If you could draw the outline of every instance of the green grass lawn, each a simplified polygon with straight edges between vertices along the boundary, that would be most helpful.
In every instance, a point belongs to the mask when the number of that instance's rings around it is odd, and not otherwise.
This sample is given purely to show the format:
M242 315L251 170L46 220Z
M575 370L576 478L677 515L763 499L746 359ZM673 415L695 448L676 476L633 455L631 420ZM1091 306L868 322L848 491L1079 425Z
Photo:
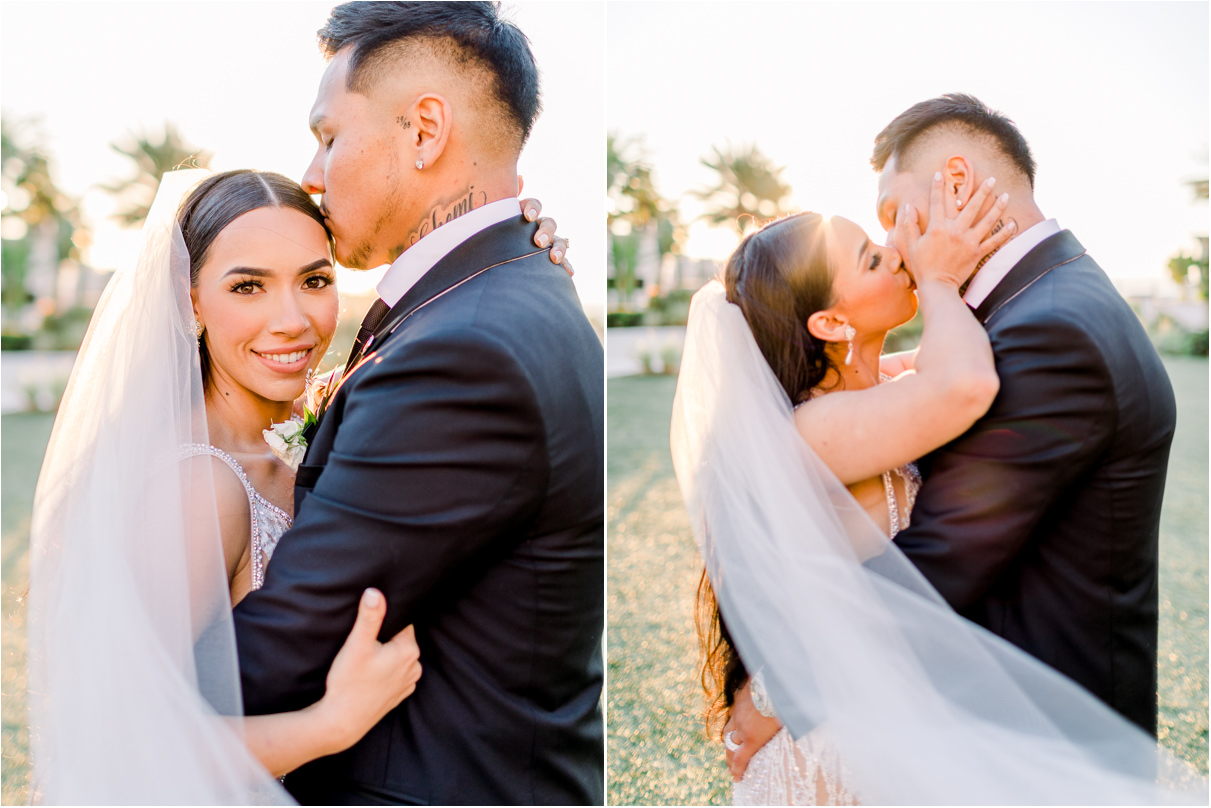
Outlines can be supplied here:
M722 746L706 738L700 718L703 705L693 621L693 603L701 567L673 473L668 447L668 431L675 381L667 377L625 377L608 382L608 752L608 803L613 804L730 804L730 786L723 768ZM1160 737L1168 748L1207 772L1208 664L1208 360L1173 358L1165 361L1178 398L1179 422L1172 453L1161 528L1161 616L1159 649Z

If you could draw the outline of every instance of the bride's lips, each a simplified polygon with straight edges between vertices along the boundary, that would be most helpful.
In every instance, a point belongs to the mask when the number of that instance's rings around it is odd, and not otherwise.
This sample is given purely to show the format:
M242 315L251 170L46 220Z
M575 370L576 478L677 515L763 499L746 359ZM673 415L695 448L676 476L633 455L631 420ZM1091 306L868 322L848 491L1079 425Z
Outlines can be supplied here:
M262 352L252 351L265 366L274 371L285 374L293 374L306 369L310 361L314 346L301 346Z
M908 288L910 292L916 289L915 277L913 275L906 265L902 263L900 268L908 278L909 281Z

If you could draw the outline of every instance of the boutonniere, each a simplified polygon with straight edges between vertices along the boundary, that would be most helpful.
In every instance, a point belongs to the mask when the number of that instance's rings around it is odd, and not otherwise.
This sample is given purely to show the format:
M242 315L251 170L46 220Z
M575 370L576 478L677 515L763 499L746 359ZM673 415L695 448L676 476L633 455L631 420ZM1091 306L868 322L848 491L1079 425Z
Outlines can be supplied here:
M304 431L306 427L306 417L314 418L313 414L307 409L304 420L292 419L281 423L271 424L271 428L263 430L263 435L273 454L296 471L306 452L307 446L307 440Z

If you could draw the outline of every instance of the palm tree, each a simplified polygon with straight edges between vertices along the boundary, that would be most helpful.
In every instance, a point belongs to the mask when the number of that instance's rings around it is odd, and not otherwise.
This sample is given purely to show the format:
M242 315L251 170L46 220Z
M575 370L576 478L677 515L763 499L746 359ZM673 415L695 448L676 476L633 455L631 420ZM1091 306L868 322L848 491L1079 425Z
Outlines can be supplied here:
M631 294L634 289L641 243L654 229L658 259L675 250L685 234L677 219L677 211L655 188L651 167L644 152L642 137L626 138L611 132L607 137L607 194L611 204L607 217L614 274L613 281L619 292L621 311L628 311Z
M5 325L32 300L31 292L49 300L52 294L60 260L77 255L77 231L80 225L78 203L60 190L54 181L49 160L38 144L46 138L35 121L4 118L0 119L0 163L6 203L0 215L5 222L6 235L3 242L1 299L4 308Z
M130 226L141 224L146 218L163 174L177 168L207 168L212 154L188 145L172 122L165 122L162 135L153 141L151 134L132 135L127 143L112 143L110 148L131 159L135 165L134 176L116 183L101 186L127 203L126 208L115 214L115 218Z
M777 218L790 212L791 186L780 177L785 168L777 166L754 145L733 149L730 145L726 148L712 147L713 155L699 159L703 165L717 172L718 180L714 187L693 192L695 197L707 203L708 209L701 217L714 225L729 224L743 237L746 230L757 225L761 221Z

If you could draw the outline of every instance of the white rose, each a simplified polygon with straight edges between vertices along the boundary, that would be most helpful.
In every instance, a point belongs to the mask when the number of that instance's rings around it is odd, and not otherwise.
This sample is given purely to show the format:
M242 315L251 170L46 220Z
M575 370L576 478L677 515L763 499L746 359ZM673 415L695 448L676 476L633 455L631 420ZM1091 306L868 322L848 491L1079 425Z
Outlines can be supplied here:
M303 435L304 426L300 421L290 420L285 422L271 425L270 429L263 430L263 436L274 455L280 459L296 471L306 452L307 443Z

